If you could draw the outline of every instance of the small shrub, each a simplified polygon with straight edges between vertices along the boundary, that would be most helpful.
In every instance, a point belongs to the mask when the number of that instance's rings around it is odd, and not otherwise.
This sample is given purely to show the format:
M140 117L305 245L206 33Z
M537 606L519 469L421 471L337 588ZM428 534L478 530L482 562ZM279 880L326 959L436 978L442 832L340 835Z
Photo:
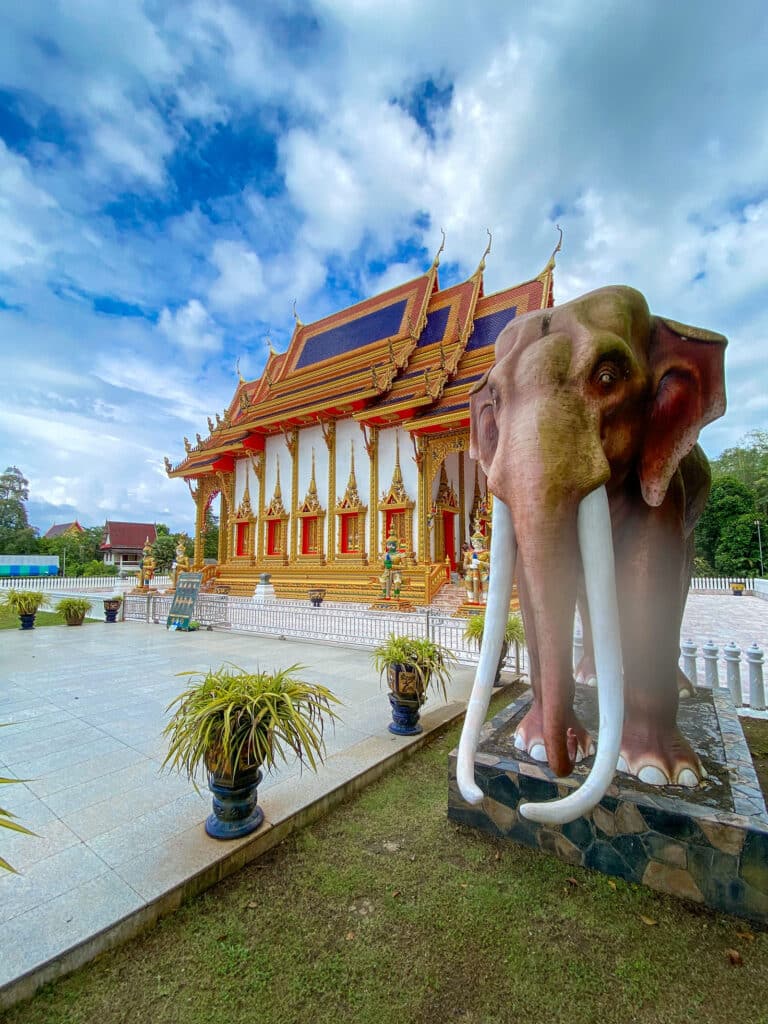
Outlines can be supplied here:
M11 589L0 593L0 606L7 607L18 616L29 615L35 615L41 608L46 607L50 604L48 597L44 592Z
M65 620L68 625L75 625L82 624L86 614L91 610L92 604L88 599L71 597L60 600L57 606L57 610L64 616Z

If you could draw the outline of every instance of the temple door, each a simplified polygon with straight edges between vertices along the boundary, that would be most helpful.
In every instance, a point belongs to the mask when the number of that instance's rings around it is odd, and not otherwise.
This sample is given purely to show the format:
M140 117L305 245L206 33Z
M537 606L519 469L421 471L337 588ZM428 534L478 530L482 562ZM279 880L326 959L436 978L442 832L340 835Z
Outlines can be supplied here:
M443 547L444 545L443 559L450 558L451 570L457 570L455 529L456 513L450 511L442 510L443 530Z

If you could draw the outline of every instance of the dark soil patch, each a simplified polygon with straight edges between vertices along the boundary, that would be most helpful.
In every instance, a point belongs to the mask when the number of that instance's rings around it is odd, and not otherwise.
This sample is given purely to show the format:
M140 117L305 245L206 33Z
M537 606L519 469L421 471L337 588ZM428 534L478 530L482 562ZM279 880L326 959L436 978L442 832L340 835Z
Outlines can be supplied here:
M747 743L750 749L754 766L764 797L768 804L768 721L742 717L740 720Z

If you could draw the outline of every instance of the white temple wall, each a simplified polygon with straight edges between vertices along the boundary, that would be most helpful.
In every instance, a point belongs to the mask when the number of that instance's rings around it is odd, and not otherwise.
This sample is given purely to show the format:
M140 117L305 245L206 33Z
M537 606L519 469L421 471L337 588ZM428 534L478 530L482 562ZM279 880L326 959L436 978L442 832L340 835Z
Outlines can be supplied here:
M265 508L269 506L274 494L277 475L277 466L279 461L281 491L284 505L287 511L291 509L292 486L291 458L281 434L265 438L264 502Z
M369 505L370 469L369 459L365 448L363 435L358 423L353 420L341 420L337 422L336 445L336 501L340 500L344 495L349 477L351 457L351 443L354 444L355 472L360 498L365 505Z
M399 436L399 445L400 463L404 486L410 500L417 502L418 498L418 470L413 458L413 448L410 436L407 432L398 428L384 428L379 435L379 485L377 498L388 491L391 483L395 464L397 439Z
M251 505L255 516L257 512L258 494L258 480L252 467L250 459L246 458L236 460L235 465L234 512L240 506L245 490L246 481L247 479Z
M298 436L298 483L297 506L303 502L307 494L311 478L312 466L312 452L314 449L315 463L315 479L320 506L325 510L323 550L326 556L329 550L328 488L329 453L320 425L300 429Z

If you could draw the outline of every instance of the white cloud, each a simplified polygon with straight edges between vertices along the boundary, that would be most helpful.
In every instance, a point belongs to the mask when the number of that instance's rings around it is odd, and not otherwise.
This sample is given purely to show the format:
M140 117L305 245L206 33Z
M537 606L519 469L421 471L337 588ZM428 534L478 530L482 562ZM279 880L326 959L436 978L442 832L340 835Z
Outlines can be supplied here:
M173 312L166 308L161 311L158 324L159 328L168 339L180 346L193 352L198 351L211 352L220 350L222 342L221 335L202 303L196 299L191 299L187 304Z
M252 303L261 297L264 291L264 277L261 261L258 255L242 242L221 240L214 244L211 255L211 260L220 274L209 289L209 299L213 307L230 311L241 307L246 303Z

